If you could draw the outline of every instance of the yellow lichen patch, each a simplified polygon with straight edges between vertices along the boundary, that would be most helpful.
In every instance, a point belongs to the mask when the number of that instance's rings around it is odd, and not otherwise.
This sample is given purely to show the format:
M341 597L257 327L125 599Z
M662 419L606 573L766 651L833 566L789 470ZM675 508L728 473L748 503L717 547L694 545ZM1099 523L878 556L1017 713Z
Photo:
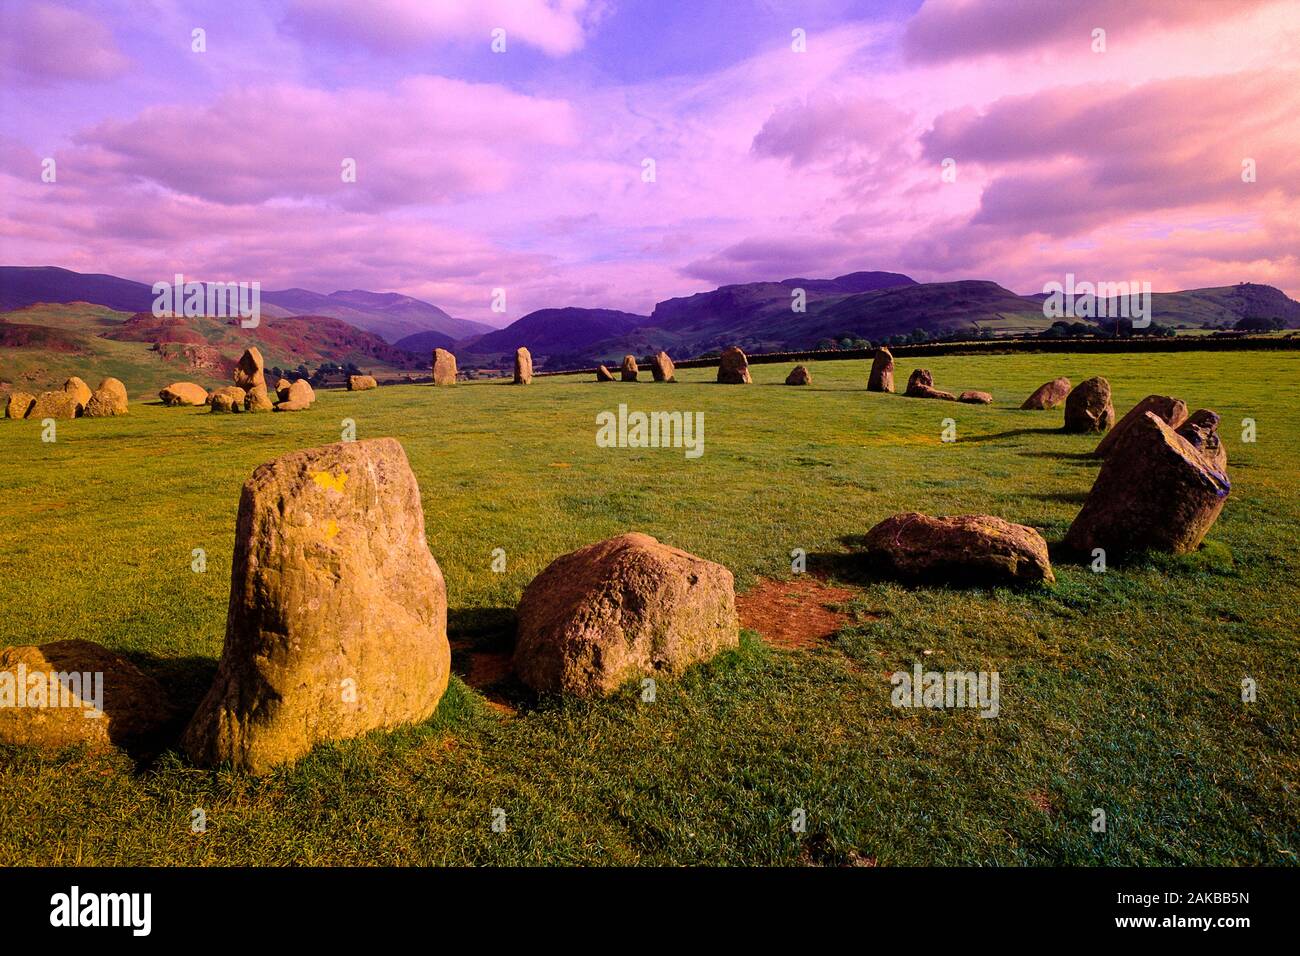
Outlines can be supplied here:
M328 472L317 472L312 475L314 482L323 489L328 490L332 490L342 493L347 479L347 474L343 472L333 475Z

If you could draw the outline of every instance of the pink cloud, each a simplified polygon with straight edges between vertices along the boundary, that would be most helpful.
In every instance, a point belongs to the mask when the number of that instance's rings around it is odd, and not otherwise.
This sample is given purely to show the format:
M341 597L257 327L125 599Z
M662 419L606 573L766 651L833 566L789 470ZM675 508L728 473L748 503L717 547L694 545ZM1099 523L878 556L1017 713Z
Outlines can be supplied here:
M409 50L435 41L477 39L487 49L493 28L506 30L507 52L511 41L523 42L553 56L569 55L583 46L585 29L600 13L601 5L587 0L389 0L370 0L362 4L352 0L294 0L285 22L288 28L299 35L336 40L348 44L359 42L382 53Z
M131 61L119 50L109 29L91 15L62 5L46 2L20 2L5 0L0 6L0 75L7 81L43 85L64 81L94 81L111 79L125 73Z

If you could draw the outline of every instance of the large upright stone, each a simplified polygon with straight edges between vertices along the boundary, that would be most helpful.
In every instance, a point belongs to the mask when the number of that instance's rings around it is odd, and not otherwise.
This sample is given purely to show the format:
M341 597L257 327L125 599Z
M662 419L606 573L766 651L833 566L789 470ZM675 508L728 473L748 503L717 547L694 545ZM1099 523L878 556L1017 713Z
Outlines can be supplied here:
M634 382L638 380L639 368L636 359L632 354L626 354L622 362L620 372L622 381L627 382Z
M720 358L717 376L717 382L727 384L748 384L752 382L747 357L743 350L736 346L732 346L723 351Z
M108 417L128 414L128 397L124 384L116 378L108 377L103 379L86 404L85 417Z
M1167 396L1151 395L1143 399L1122 418L1113 427L1100 441L1093 453L1095 457L1105 457L1123 435L1126 430L1139 420L1145 412L1150 411L1167 423L1171 428L1178 429L1188 417L1188 409L1186 403L1179 399Z
M1114 422L1115 414L1111 399L1111 387L1104 377L1094 377L1081 383L1070 392L1065 402L1064 431L1072 433L1105 432Z
M689 665L709 659L720 651L738 646L739 626L735 605L733 576L727 568L663 544L646 534L628 533L560 556L527 586L518 607L518 636L513 665L522 682L539 691L557 691L583 696L609 695L631 678L648 675L677 675Z
M873 527L865 536L864 545L868 558L901 576L957 583L1019 584L1055 581L1046 543L1035 529L993 516L980 514L937 517L911 512L891 516Z
M0 651L0 744L53 748L79 744L95 749L111 746L129 746L150 742L172 714L161 686L120 655L97 644L78 638L38 645L7 647Z
M435 348L433 352L432 365L433 385L438 386L450 386L456 384L457 372L457 365L455 355L447 350L440 348Z
M654 381L659 382L675 382L675 366L672 360L665 351L659 351L653 358L651 362L651 370Z
M514 384L526 385L531 383L533 375L533 367L531 354L526 347L521 347L516 350L514 369Z
M868 382L868 391L894 393L894 360L891 352L887 347L879 347L874 356Z
M246 393L252 390L259 385L265 388L264 361L259 349L255 347L249 347L244 351L239 360L234 371L233 382L234 386L244 389Z
M447 687L451 654L446 634L446 588L440 569L428 549L419 489L401 445L392 437L335 444L288 454L257 468L243 487L237 521L225 644L215 680L184 735L184 747L192 759L205 766L225 761L258 774L304 755L315 745L430 717Z
M1068 377L1059 377L1040 386L1022 403L1021 410L1046 410L1054 408L1061 404L1067 397L1071 390L1071 383Z
M1196 550L1223 508L1231 488L1211 412L1197 412L1195 423L1183 423L1194 442L1172 429L1154 413L1146 412L1124 432L1106 457L1083 506L1065 536L1066 547L1086 557L1100 547L1109 557L1131 551L1153 550L1180 554Z

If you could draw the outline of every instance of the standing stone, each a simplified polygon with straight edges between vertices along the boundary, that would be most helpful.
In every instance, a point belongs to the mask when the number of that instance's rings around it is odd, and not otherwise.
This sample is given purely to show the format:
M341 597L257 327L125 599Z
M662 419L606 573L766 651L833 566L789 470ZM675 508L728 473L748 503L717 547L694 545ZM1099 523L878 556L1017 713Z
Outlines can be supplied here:
M86 404L85 413L86 417L108 417L128 414L128 397L124 384L116 378L106 377L100 384Z
M1127 429L1105 458L1095 482L1065 538L1065 547L1086 557L1099 547L1110 557L1130 551L1153 550L1180 554L1195 551L1223 508L1232 487L1226 472L1226 456L1218 459L1213 448L1209 454L1170 427L1154 413L1146 412ZM1208 416L1198 412L1197 423L1188 430L1199 429L1205 434L1194 435L1208 444L1208 435L1214 433Z
M401 445L391 437L335 444L287 454L257 468L243 487L237 521L225 642L216 678L185 733L183 743L192 760L204 766L226 761L257 774L301 757L319 742L352 738L373 730L428 719L449 684L450 650L446 632L447 602L443 575L428 549L419 489Z
M748 384L752 382L747 357L743 350L736 346L732 346L722 352L717 375L717 382L727 384Z
M377 381L373 376L365 375L353 375L348 378L347 391L362 391L377 388Z
M92 396L92 391L89 387L81 378L74 376L66 380L63 386L63 390L74 396L75 403L78 407L77 413L78 417L83 414L86 405Z
M207 404L209 400L209 392L204 388L194 383L186 382L177 382L165 387L159 392L159 397L166 406L177 406L186 405L199 406Z
M457 365L455 355L447 350L440 348L435 348L433 352L432 367L433 385L438 386L448 386L456 384L457 372Z
M665 351L660 351L652 358L651 367L653 379L657 382L675 382L675 366L672 360Z
M959 583L970 582L1016 584L1055 581L1046 542L1035 529L993 516L980 514L937 517L912 512L894 515L871 528L864 540L865 551L870 560L901 576Z
M527 586L518 607L518 637L513 668L523 682L539 692L557 691L587 697L609 695L634 676L678 675L688 666L738 645L739 627L735 606L733 576L727 568L663 544L647 534L629 533L585 547L556 559Z
M910 397L955 401L956 397L951 393L933 388L933 376L928 369L918 368L912 372L905 390L905 396Z
M1095 457L1105 457L1128 428L1132 426L1147 411L1154 413L1172 428L1177 429L1187 420L1188 412L1186 403L1179 399L1167 396L1149 395L1130 410L1101 440L1093 453Z
M873 360L868 383L868 391L894 393L894 360L891 352L888 348L881 346L876 352Z
M801 365L795 367L789 374L785 381L785 385L798 386L811 385L812 379L810 372L806 366Z
M629 354L624 357L621 367L621 380L627 382L635 382L638 378L639 369L637 361L633 355Z
M531 354L526 347L521 347L516 350L514 370L514 384L526 385L531 383L533 375L533 367Z
M43 392L37 397L28 413L28 417L34 420L43 420L47 418L60 419L73 419L81 415L83 407L77 403L77 395L70 391L59 390Z
M233 384L247 392L260 385L265 388L264 361L259 349L255 347L249 347L243 353L234 370Z
M149 742L172 716L161 685L116 653L86 640L70 639L45 644L8 647L0 651L0 689L8 685L17 694L20 674L27 678L22 707L16 699L6 701L7 691L0 690L0 744L55 748L83 744L93 749ZM46 677L39 698L31 679L34 674ZM49 675L58 675L54 689L58 701L51 695Z
M1021 406L1021 410L1045 410L1055 408L1063 402L1071 391L1071 383L1068 377L1060 377L1042 385L1031 394Z
M212 391L210 398L211 413L239 413L244 411L247 394L242 388L234 386L225 386Z
M1104 377L1095 377L1082 382L1072 390L1066 398L1064 431L1074 433L1104 432L1114 423L1115 414L1111 399L1111 387Z
M36 402L36 396L20 391L15 391L10 394L6 403L6 417L13 419L21 419L26 417Z
M274 410L274 404L271 399L266 384L252 386L247 392L244 404L245 410L249 412L268 412Z
M596 380L599 382L609 382L616 381L611 371L603 364L598 366L596 373Z

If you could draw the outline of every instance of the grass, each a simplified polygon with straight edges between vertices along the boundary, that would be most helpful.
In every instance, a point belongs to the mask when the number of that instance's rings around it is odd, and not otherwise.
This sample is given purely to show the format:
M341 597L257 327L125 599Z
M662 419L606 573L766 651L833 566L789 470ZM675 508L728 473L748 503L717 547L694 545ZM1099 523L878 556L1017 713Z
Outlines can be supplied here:
M490 382L324 394L301 415L225 416L139 404L123 419L59 422L57 443L41 443L39 422L0 422L0 645L87 637L126 653L191 710L211 679L222 640L238 489L256 465L288 451L338 440L344 419L354 419L358 438L394 435L403 442L422 489L429 543L449 583L451 638L483 652L510 648L513 609L525 584L559 553L626 530L637 529L731 567L740 589L788 573L791 549L807 550L809 570L855 589L848 625L821 649L778 651L747 630L740 648L661 686L650 704L632 686L608 701L535 700L507 687L519 713L504 716L457 676L430 722L327 746L265 778L193 768L173 750L146 762L74 749L52 753L0 748L0 864L838 864L870 858L881 864L1295 864L1298 847L1300 548L1300 356L1245 354L1032 355L926 358L939 388L991 390L995 407L957 406L865 392L866 361L816 362L812 388L783 388L786 365L755 365L751 388L710 385L711 370L681 370L679 385L597 384L578 377L542 378L526 389ZM1149 392L1167 393L1221 412L1234 488L1224 513L1196 555L1142 557L1099 574L1057 555L1055 588L1025 591L908 587L866 575L850 555L854 537L894 511L989 512L1038 527L1052 545L1059 541L1096 474L1092 438L1059 433L1060 413L1014 410L1035 386L1056 375L1109 377L1120 414ZM1001 715L891 708L886 673L923 660L927 669L999 670ZM679 449L597 449L595 415L622 402L632 409L705 412L705 455L688 461ZM1258 701L1243 705L1239 686L1246 675L1258 681ZM1241 419L1256 419L1258 441L1241 443ZM206 549L208 572L190 571L192 548ZM957 420L957 443L939 442L945 417ZM206 833L190 833L193 808L206 812ZM506 549L507 571L492 573L492 549ZM1106 810L1107 832L1092 832L1092 808ZM506 832L492 831L493 807L506 810ZM808 815L805 834L789 827L797 807Z

